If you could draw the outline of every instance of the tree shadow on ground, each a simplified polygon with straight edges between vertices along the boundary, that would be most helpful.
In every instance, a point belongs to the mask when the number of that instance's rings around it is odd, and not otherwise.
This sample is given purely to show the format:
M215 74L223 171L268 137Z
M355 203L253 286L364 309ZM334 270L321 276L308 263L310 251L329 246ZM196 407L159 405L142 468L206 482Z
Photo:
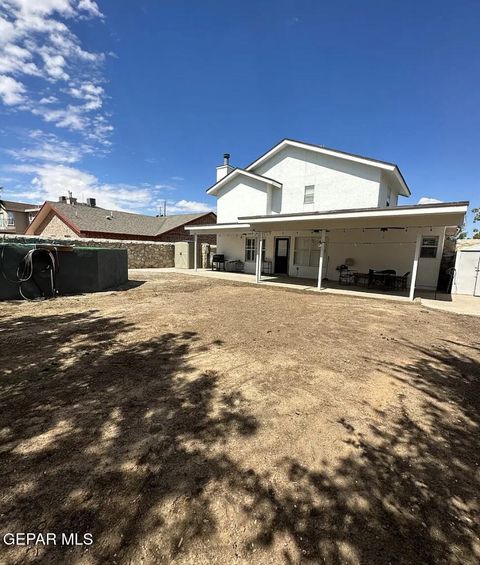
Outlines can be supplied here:
M279 538L291 540L281 558L286 562L390 564L394 563L476 563L480 560L479 493L480 364L477 351L451 342L432 351L411 345L413 362L406 366L377 364L393 378L422 395L421 411L412 410L407 392L389 412L376 411L367 432L346 416L338 420L351 453L338 462L325 461L315 470L292 458L282 458L275 475L235 463L225 446L234 437L252 438L260 424L247 410L248 404L239 392L222 393L220 375L213 371L198 371L194 357L221 345L221 341L205 345L195 332L161 335L157 339L131 343L128 338L134 328L120 318L100 317L96 311L44 317L22 317L0 323L0 488L1 498L0 531L92 532L96 543L89 551L94 562L125 563L143 556L151 562L170 562L201 540L206 542L223 527L215 512L211 485L226 485L215 494L230 497L248 524L243 538L242 557L253 562L271 562L271 551ZM37 554L12 553L7 559L33 562L68 563L69 550L39 549Z
M354 422L342 417L338 422L345 429L346 441L354 450L353 455L343 458L335 468L326 461L321 470L312 470L292 459L283 459L282 465L289 481L283 489L265 488L265 483L258 477L251 477L249 492L254 500L247 510L258 518L262 526L252 542L268 547L279 533L285 533L293 539L301 560L325 563L416 563L480 563L480 363L478 357L452 350L451 346L430 350L412 345L412 357L421 357L407 366L389 365L388 370L393 377L420 391L424 397L421 417L418 413L410 414L407 398L401 395L397 406L389 414L376 410L378 423L371 423L368 434L358 431ZM297 558L286 551L285 560L297 563ZM244 488L245 482L240 481L235 487Z
M213 371L199 372L193 362L196 351L221 346L221 342L201 346L195 333L164 334L155 339L130 345L124 341L133 328L119 318L99 317L94 310L82 314L42 317L21 317L0 324L0 418L1 498L0 531L67 532L92 533L96 544L90 550L97 560L128 561L148 534L163 525L162 504L179 499L193 501L181 507L182 524L164 536L171 547L158 543L156 559L167 561L182 539L185 544L217 527L203 488L211 481L219 480L233 470L217 447L234 435L248 436L255 433L258 423L244 410L242 395L224 394L218 389L218 374ZM66 554L52 547L26 553L31 562L65 562ZM5 561L26 558L24 553L12 553Z

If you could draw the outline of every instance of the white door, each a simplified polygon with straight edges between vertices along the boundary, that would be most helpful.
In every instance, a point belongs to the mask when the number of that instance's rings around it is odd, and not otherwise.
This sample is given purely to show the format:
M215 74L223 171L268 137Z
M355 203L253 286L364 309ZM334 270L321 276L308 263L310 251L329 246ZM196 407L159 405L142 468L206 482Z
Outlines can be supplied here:
M456 266L457 269L455 275L455 285L456 293L460 294L478 296L480 297L480 250L462 250Z

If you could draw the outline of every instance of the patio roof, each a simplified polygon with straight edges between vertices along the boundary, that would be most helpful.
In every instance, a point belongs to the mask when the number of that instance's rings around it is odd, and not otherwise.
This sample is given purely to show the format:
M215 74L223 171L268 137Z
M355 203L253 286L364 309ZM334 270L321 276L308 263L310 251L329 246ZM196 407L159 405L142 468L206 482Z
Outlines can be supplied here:
M362 208L315 212L240 217L238 223L195 226L187 229L192 233L223 233L230 230L274 231L280 230L346 229L363 228L414 227L461 226L468 208L468 201L379 208Z

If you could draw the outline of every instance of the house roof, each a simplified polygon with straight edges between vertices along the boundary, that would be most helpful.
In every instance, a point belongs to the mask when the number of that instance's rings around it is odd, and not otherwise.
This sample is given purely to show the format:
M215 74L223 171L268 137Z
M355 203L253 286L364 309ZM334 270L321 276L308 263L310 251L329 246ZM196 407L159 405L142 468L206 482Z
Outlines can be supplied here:
M468 201L431 204L376 208L364 208L348 209L255 216L247 216L238 218L238 223L194 226L187 228L192 233L220 233L224 231L243 229L250 229L258 232L287 229L292 230L331 229L348 229L356 227L414 227L437 226L458 226L463 223L465 214L468 209Z
M0 200L0 207L4 207L3 208L8 211L19 212L24 212L32 210L36 210L39 209L39 206L29 203L24 203L4 200Z
M313 144L287 138L285 138L271 148L247 166L245 170L251 172L257 167L272 157L287 146L297 147L336 157L341 158L382 169L391 174L398 183L404 196L410 196L411 192L399 168L396 164L389 162L371 158L352 153L326 147L327 146Z
M224 177L207 189L207 194L216 194L220 188L238 176L244 176L264 183L278 188L282 188L282 183L268 177L262 176L264 175L259 175L241 168L235 168L231 171Z
M105 233L110 234L153 237L158 236L189 223L210 213L184 214L160 217L110 210L96 206L92 207L88 205L78 203L74 205L67 203L46 201L40 212L30 226L29 232L34 232L52 210L70 227L78 233L84 232Z

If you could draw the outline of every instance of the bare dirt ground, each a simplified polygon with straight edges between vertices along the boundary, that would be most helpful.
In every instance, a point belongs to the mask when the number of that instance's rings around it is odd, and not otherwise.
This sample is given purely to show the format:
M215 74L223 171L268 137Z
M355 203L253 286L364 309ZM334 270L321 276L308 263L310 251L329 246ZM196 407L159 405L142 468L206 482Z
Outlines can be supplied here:
M480 562L480 320L433 311L417 305L252 286L185 275L165 274L144 277L124 290L38 303L3 303L0 312L0 532L64 532L91 533L95 542L89 547L47 547L13 548L0 544L0 563L219 563L471 564Z

